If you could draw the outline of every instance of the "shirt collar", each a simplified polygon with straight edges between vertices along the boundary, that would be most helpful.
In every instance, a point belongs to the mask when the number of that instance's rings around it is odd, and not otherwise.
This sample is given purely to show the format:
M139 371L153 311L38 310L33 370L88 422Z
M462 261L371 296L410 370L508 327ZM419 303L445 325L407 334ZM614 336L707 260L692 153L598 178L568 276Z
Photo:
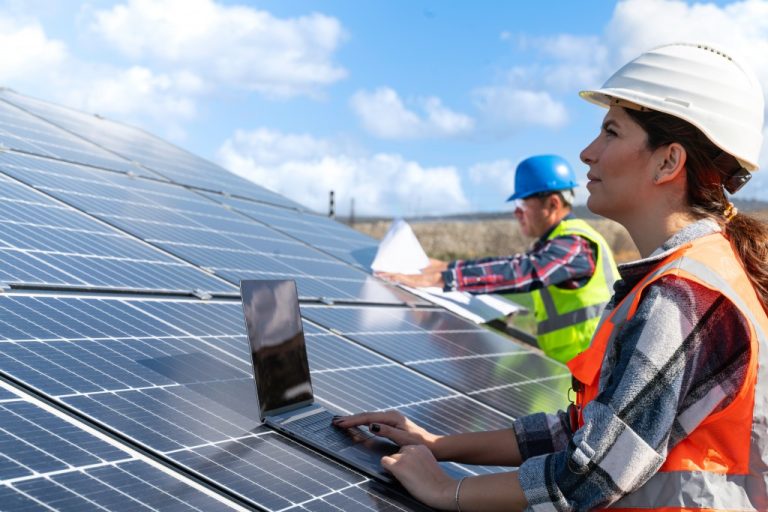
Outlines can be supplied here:
M625 285L633 285L641 278L646 275L651 268L666 257L673 251L681 245L710 234L720 232L721 229L717 222L711 219L701 219L686 226L674 234L650 255L648 257L618 265L620 276Z
M556 229L559 224L565 220L571 220L575 218L574 214L571 212L565 216L557 223L549 229L537 240L536 244L541 244L545 243L552 232Z

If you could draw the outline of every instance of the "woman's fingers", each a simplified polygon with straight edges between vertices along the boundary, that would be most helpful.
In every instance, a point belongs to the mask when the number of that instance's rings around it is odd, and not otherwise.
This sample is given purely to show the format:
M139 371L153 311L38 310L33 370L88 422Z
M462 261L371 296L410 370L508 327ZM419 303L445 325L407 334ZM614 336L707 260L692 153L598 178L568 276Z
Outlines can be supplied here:
M364 425L368 427L371 432L379 436L387 438L400 445L422 444L431 445L435 442L437 436L432 434L410 421L400 412L393 410L381 412L369 412L346 416L339 416L334 418L333 425L342 428L349 428Z
M381 461L382 467L388 471L390 471L390 467L397 463L402 456L400 452L398 452L393 454L382 457Z
M390 426L384 423L372 423L368 426L370 431L379 436L389 439L397 444L402 446L405 445L421 442L421 439L415 437L414 433L404 430L401 428Z
M333 420L333 425L343 428L348 428L362 425L381 424L398 427L404 423L404 416L397 411L391 410L392 411L374 412L367 412L345 416L336 416Z

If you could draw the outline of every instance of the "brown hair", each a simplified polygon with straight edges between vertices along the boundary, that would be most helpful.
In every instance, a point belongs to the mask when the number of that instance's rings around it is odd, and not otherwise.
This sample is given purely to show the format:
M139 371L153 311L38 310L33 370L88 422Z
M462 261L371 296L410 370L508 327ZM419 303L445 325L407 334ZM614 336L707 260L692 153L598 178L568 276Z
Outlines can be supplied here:
M730 205L722 184L741 167L735 158L714 145L700 130L689 123L671 115L653 111L644 111L625 109L628 115L643 128L647 135L647 146L652 150L674 142L681 144L686 150L687 201L695 218L712 218L720 224L742 262L764 308L768 311L768 225L749 215L738 213L727 222L724 214Z

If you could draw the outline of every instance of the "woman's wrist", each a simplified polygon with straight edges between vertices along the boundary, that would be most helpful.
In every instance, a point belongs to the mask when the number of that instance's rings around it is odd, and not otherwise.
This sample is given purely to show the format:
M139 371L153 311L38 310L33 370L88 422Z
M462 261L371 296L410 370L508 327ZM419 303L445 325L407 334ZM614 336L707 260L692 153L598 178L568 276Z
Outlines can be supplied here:
M445 448L447 436L441 435L429 434L429 438L424 439L424 443L430 450L436 459L440 461L445 460L449 458L448 454Z
M457 483L454 495L454 500L455 510L458 512L462 512L462 509L460 499L461 495L460 493L462 486L463 482L469 477L465 476L459 479Z
M457 500L456 502L457 491L459 491L459 499L465 483L466 476L459 479L448 478L444 486L442 485L432 503L427 503L434 508L441 510L451 511L462 510L461 508L457 509Z

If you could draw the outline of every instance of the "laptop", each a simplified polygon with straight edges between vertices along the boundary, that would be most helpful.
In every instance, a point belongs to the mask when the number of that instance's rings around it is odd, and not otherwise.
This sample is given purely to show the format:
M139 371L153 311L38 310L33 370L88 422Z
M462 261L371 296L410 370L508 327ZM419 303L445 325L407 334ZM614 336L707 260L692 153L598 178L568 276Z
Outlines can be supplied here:
M243 280L240 285L247 334L249 341L261 421L270 427L333 458L345 463L382 482L391 483L395 480L380 464L381 457L399 451L399 446L386 439L375 436L365 428L340 429L331 424L334 413L315 402L313 392L295 281L291 280Z

